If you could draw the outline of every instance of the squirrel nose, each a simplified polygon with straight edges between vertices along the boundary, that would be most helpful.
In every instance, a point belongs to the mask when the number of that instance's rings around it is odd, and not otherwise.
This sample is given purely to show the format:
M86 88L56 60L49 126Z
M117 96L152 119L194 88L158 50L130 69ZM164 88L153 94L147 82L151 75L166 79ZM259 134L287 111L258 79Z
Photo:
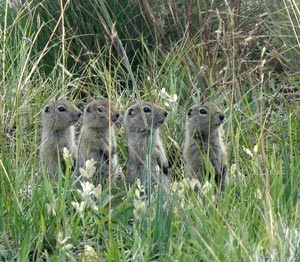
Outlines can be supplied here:
M223 122L223 121L225 117L225 115L224 114L220 114L219 117L222 122Z
M168 112L166 111L163 113L166 118L168 116Z
M78 115L77 115L79 119L81 117L82 113L80 113L82 112L78 113Z
M112 117L112 121L115 122L117 121L120 115L119 113L115 113Z

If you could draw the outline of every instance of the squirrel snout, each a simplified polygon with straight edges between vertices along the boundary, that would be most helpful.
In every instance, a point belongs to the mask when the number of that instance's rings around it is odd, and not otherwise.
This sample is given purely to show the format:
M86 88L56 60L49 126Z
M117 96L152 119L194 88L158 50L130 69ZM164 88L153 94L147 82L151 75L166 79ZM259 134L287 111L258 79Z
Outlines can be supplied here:
M168 112L166 111L162 114L166 117L168 116Z
M222 122L224 121L225 117L225 115L224 114L220 114L219 117Z
M115 122L117 121L120 115L119 113L115 113L112 117L112 121Z

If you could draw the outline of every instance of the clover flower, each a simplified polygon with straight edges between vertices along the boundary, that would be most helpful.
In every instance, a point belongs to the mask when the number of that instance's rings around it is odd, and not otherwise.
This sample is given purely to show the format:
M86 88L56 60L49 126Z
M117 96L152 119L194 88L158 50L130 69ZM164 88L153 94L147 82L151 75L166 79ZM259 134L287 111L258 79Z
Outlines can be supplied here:
M140 179L137 179L136 184L135 194L135 198L133 202L134 207L133 212L134 217L137 221L141 220L141 218L145 216L146 212L146 204L144 199L143 198L144 192L144 188L142 184L141 183Z
M45 205L47 213L47 215L55 217L56 215L56 204L55 202L53 203L46 203Z
M69 250L74 246L71 244L67 242L72 238L69 236L68 236L64 238L63 233L60 231L57 236L57 243L61 246L62 250Z
M83 219L84 217L84 213L86 205L86 202L82 201L79 203L80 202L76 202L72 201L71 203L74 209L76 210L80 217L81 218Z
M92 246L88 245L86 245L85 244L84 249L82 256L83 261L82 259L82 261L90 262L95 261L99 261L99 259L100 259L98 255Z
M244 146L242 146L242 149L246 154L247 155L252 159L254 158L254 156L250 149L249 149Z
M64 147L63 150L63 159L64 159L66 163L70 163L70 166L73 166L74 162L73 164L73 159L71 154L68 148Z
M97 163L93 160L95 159L90 159L92 160L87 160L85 163L85 168L80 168L79 171L82 176L88 179L91 178L92 178L96 171L95 163Z
M164 89L166 88L162 88L159 93L158 95L160 96L163 101L164 105L167 107L173 107L173 105L177 103L178 99L178 98L177 94L173 94L173 95L168 94L166 90Z

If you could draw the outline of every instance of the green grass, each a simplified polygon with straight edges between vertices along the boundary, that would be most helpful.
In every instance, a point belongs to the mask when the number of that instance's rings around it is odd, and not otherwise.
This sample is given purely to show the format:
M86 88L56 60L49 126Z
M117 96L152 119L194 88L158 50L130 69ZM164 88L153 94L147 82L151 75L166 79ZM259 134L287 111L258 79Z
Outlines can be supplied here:
M283 93L282 86L292 86L296 92L299 84L299 5L292 1L268 1L259 5L255 1L235 2L235 9L225 1L190 0L185 3L181 1L134 1L121 5L118 1L72 2L34 1L27 5L10 8L9 1L0 0L1 35L0 122L0 261L295 261L299 261L300 225L299 213L300 122L297 92ZM108 96L122 112L139 99L154 101L169 110L168 119L161 132L177 179L169 188L159 188L145 201L137 193L138 188L129 189L121 182L112 188L102 187L101 195L93 194L84 197L74 189L72 173L60 174L56 187L52 185L45 170L40 167L38 157L41 125L40 112L42 106L58 94L67 95L81 108L90 100L85 91L95 97ZM224 134L228 147L228 184L223 195L208 190L201 199L185 182L181 153L176 146L182 147L184 136L184 118L189 104L209 99L220 105L227 117L224 127ZM127 158L124 129L118 130L118 152L122 167L126 172ZM170 96L178 95L177 102L170 101L159 93L163 87Z

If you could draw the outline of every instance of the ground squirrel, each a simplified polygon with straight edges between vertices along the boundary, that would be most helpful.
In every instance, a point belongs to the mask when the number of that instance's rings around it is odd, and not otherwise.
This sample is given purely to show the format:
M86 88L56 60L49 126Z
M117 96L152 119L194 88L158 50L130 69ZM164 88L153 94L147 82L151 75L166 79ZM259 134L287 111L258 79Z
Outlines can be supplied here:
M75 156L76 150L74 135L73 124L77 122L81 115L81 111L74 105L74 103L66 99L56 99L49 103L44 107L41 115L42 121L42 136L40 148L40 156L41 160L44 165L51 173L53 175L57 174L60 160L60 165L63 172L65 171L65 162L63 156L63 148L67 148L73 157Z
M163 124L168 114L165 110L150 102L140 102L142 103L137 103L131 106L126 110L124 118L124 125L126 133L126 140L129 152L129 158L127 180L129 184L134 183L135 179L140 178L144 185L148 181L144 178L152 178L150 183L155 183L155 181L158 177L158 175L163 174L162 180L165 181L168 170L168 163L164 146L159 133L159 129ZM146 167L148 162L149 168ZM155 175L156 179L152 177ZM142 175L146 173L146 176Z
M119 119L119 113L110 101L104 98L102 99L94 100L87 104L84 110L82 120L82 125L79 138L78 153L79 163L79 167L83 167L86 160L94 159L95 162L96 172L93 178L93 183L100 183L101 178L107 179L110 171L114 180L118 176L122 175L122 171L118 163L118 159L116 153L116 142L115 131L112 125ZM111 169L108 169L110 165Z
M189 108L186 118L185 131L185 138L183 156L186 164L186 168L188 176L195 177L195 176L202 182L204 177L208 172L207 167L212 166L215 171L215 180L217 185L223 188L226 169L226 150L220 131L220 125L223 123L225 116L215 104L208 102L201 104L196 104Z

